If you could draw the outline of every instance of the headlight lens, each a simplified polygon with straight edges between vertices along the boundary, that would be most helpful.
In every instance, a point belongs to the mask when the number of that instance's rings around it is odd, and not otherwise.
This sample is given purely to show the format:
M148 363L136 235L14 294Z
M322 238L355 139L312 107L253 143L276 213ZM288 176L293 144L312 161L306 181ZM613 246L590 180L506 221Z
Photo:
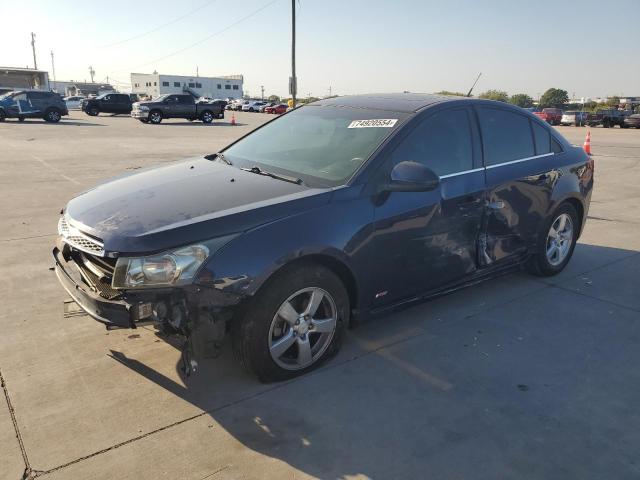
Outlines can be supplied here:
M112 287L125 289L130 288L157 287L181 285L192 282L198 270L208 257L234 237L236 235L230 235L200 244L193 245L156 255L141 257L120 257L117 261L112 282Z
M149 109L149 107L145 106L138 106L138 109L141 111L148 111Z

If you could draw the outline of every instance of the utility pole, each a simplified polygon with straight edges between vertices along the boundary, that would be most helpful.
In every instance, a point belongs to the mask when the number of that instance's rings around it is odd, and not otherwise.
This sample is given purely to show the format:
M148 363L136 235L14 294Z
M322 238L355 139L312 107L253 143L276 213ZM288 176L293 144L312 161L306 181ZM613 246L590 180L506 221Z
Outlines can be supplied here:
M199 77L199 68L200 67L196 66L196 77Z
M289 92L292 96L292 107L295 108L296 106L297 81L296 77L295 64L295 40L296 36L295 29L295 1L297 0L292 0L292 48L291 52L292 68L292 72L290 80L290 92Z
M32 48L34 65L34 69L38 70L37 69L37 65L35 47L35 33L33 32L31 32L31 44Z
M94 78L95 72L91 65L89 68L89 72L91 77L91 83L94 83Z
M54 53L55 52L51 51L51 52L52 72L53 76L54 89L56 89L56 79L55 70L54 57Z
M265 86L261 85L261 100L264 100L264 87Z
M333 96L332 95L332 88L333 87L329 86L329 97Z

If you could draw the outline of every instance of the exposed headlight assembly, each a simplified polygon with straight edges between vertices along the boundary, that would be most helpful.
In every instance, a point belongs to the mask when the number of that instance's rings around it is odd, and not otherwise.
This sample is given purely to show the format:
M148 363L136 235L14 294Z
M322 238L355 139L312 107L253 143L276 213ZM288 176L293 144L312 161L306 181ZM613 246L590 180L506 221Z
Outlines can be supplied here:
M138 110L141 111L148 111L149 109L149 107L147 106L138 106Z
M201 243L179 248L174 250L154 255L141 257L120 257L117 261L112 282L113 288L124 289L152 287L167 287L191 283L200 267L208 257L236 236L230 235Z

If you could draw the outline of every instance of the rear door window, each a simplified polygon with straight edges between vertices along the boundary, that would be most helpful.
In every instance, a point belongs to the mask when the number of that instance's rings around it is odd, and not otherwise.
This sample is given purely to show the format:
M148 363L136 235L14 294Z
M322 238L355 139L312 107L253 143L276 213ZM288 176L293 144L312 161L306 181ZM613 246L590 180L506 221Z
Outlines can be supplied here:
M478 111L485 154L485 166L495 165L531 157L535 155L534 144L529 120L526 116L510 111L489 107L479 107Z
M541 125L536 122L532 121L531 124L532 124L535 142L536 155L540 155L550 153L551 149L551 136L549 132L545 127Z

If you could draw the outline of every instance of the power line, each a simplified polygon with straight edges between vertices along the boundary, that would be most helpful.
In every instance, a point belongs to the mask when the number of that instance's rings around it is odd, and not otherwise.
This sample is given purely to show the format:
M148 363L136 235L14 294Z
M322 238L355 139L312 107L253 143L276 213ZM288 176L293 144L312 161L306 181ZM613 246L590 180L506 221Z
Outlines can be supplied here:
M246 20L254 16L280 0L273 0L261 6L261 7L224 28L196 42L164 56L129 69L129 72L139 68L154 64L181 53L207 41L214 37L219 35L225 32Z
M183 19L192 14L207 7L217 0L211 0L205 4L198 7L170 21L152 29L145 32L126 39L109 44L98 47L99 48L108 48L126 43L130 41L135 40L157 31L168 26L178 22Z

